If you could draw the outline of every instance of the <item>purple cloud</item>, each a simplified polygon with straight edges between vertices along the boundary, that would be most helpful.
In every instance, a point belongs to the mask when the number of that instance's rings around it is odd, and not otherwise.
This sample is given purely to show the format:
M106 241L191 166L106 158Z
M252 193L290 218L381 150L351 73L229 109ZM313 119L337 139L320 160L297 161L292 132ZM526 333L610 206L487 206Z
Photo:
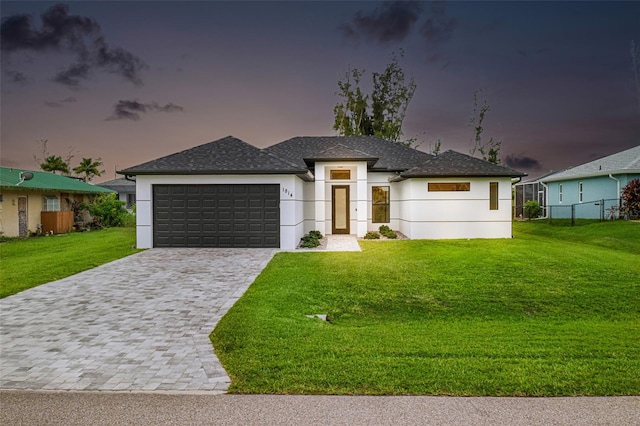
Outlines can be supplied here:
M112 115L106 119L107 121L122 120L126 119L134 121L140 120L142 114L152 111L166 112L170 113L175 112L180 112L184 111L184 107L172 103L168 103L164 105L161 105L156 102L142 103L135 100L119 100L114 107L114 111Z
M31 15L23 14L10 16L3 19L0 27L1 45L2 51L8 54L21 51L44 52L54 51L75 54L76 62L63 71L56 74L54 81L73 88L79 86L80 82L88 78L92 70L96 68L117 74L136 85L143 84L139 72L148 67L141 59L120 47L114 48L109 47L105 40L98 23L92 18L69 14L69 6L65 4L56 4L45 11L41 16L41 28L37 28Z

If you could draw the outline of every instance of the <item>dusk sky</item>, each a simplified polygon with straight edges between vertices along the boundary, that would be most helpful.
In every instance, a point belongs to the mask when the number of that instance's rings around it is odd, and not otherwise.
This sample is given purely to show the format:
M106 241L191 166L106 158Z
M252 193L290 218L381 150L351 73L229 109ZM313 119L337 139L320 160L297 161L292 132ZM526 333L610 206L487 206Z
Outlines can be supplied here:
M47 139L50 153L65 156L74 147L73 167L84 157L102 157L106 173L94 182L113 179L118 170L231 135L261 148L297 136L333 135L333 108L337 101L337 82L349 68L366 69L364 89L371 89L371 72L382 72L395 51L405 51L400 63L406 74L414 77L417 87L404 123L404 136L424 141L418 149L429 150L429 143L441 139L443 148L468 153L474 133L468 125L473 109L473 92L480 89L491 108L485 119L484 137L502 141L502 163L535 176L587 162L640 144L640 93L632 59L632 42L640 46L640 2L288 2L138 1L18 2L2 1L0 165L38 170L33 155L39 153L39 140Z

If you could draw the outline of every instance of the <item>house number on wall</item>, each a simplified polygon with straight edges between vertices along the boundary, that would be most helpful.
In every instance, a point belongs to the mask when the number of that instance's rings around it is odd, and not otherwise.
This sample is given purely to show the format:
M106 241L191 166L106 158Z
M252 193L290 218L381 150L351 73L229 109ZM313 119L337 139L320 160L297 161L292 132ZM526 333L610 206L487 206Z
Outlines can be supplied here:
M282 192L291 197L293 197L293 193L288 190L289 189L283 188L282 187Z

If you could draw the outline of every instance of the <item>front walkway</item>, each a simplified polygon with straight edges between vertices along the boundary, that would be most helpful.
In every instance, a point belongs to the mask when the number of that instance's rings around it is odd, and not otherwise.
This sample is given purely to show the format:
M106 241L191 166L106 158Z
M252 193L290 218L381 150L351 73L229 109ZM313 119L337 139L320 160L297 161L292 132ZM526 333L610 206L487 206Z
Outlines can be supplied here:
M61 280L34 288L0 300L1 329L0 342L0 389L79 390L119 390L140 391L163 390L194 390L225 391L230 380L215 356L208 336L218 321L244 292L277 251L270 249L151 249Z
M332 234L326 236L327 242L326 251L361 251L356 235L346 235Z

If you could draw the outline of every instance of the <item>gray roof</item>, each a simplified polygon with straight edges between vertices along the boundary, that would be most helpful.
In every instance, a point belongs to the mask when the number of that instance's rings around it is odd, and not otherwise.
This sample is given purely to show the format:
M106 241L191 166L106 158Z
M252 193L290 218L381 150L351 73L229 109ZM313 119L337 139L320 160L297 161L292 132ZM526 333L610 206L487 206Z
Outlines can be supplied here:
M401 176L406 178L417 177L454 177L458 176L479 177L520 177L526 174L509 168L453 151L449 150L425 162L402 173Z
M640 144L638 146L571 168L540 179L544 182L548 182L600 176L606 176L610 174L617 174L640 173Z
M269 147L264 150L287 160L299 166L305 166L304 160L328 160L327 155L332 154L331 160L352 160L356 159L374 162L372 170L395 171L402 171L416 166L433 157L429 154L388 140L373 136L335 136L324 137L296 137Z
M135 181L128 180L123 177L107 181L96 184L96 185L101 187L110 189L119 193L136 193L136 185Z
M228 137L125 169L117 173L128 175L161 174L295 174L306 180L314 177L308 173L317 161L366 161L371 171L388 171L401 173L401 178L418 177L457 176L524 176L524 174L508 168L452 151L448 151L436 157L432 155L379 137L369 136L296 137L261 150L229 135Z
M245 174L306 173L307 169L304 165L300 167L273 155L232 136L228 136L219 140L208 143L135 166L117 172L127 175L154 174Z

